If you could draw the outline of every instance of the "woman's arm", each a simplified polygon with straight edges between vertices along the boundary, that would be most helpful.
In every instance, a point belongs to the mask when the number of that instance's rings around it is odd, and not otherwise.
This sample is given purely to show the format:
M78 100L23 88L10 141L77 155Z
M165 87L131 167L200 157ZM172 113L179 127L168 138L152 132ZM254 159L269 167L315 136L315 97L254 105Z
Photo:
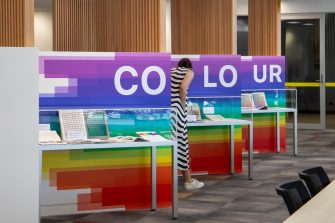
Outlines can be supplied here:
M188 70L181 84L180 88L179 93L181 100L182 107L185 112L186 104L186 98L187 90L190 84L193 79L194 75L194 72L192 70Z

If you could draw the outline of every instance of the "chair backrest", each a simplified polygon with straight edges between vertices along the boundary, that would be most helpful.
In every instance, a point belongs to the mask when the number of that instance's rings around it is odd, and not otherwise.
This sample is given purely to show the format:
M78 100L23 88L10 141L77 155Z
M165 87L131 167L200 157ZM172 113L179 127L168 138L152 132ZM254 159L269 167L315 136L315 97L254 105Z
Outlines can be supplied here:
M300 178L304 180L312 196L314 196L330 183L330 181L328 176L325 171L321 166L317 166L312 168L306 169L300 172L298 172Z
M306 187L302 181L300 180L295 180L297 181L293 181L285 183L277 187L276 186L276 191L283 199L287 207L290 214L291 215L292 214L309 200L310 200L311 197Z

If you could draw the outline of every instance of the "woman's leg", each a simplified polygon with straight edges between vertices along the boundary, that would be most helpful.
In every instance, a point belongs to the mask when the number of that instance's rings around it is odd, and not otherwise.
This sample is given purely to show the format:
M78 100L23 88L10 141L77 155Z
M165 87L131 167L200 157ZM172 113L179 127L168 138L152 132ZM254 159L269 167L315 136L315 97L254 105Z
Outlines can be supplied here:
M182 174L184 178L184 181L188 183L192 183L192 180L191 175L189 170L181 170Z

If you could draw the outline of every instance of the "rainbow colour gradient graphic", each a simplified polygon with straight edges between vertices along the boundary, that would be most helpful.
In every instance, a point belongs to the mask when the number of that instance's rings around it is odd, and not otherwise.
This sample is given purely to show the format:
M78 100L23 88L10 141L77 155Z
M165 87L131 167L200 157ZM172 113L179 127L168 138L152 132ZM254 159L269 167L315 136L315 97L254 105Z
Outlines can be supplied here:
M79 193L76 200L78 211L101 209L111 209L115 208L130 209L142 209L150 207L151 203L151 180L150 157L150 148L133 148L131 149L117 149L61 151L49 151L43 153L42 161L42 181L48 181L49 187L54 187L59 191L69 190L88 189L88 193ZM157 203L158 207L169 207L171 203L171 149L162 147L157 150ZM63 193L58 193L61 197Z
M231 172L230 159L230 128L227 126L206 126L201 127L188 127L189 138L190 158L190 162L192 173L196 173L201 174L205 173L210 174L218 174L229 173ZM214 107L215 114L221 115L226 118L241 118L241 101L240 97L216 97L211 98L190 98L189 101L193 104L198 104L201 112L204 107ZM237 173L242 171L242 146L246 146L242 142L242 127L235 127L235 170ZM205 118L202 111L202 118Z
M254 151L263 153L267 153L271 152L272 153L276 152L276 114L253 114L254 132ZM279 91L273 90L262 90L265 94L267 101L269 107L285 107L286 103L286 96L285 91L277 90ZM286 114L280 114L280 151L285 152L286 148ZM246 129L243 136L248 137Z
M48 183L48 187L55 187L59 193L53 195L58 198L64 196L61 192L88 188L89 192L81 193L76 194L77 198L72 202L77 204L77 211L83 211L101 209L140 209L149 208L151 204L151 155L150 148L141 148L117 149L97 149L54 151L44 151L42 157L42 180ZM124 135L129 135L136 136L135 131L141 131L153 130L168 138L170 132L168 109L143 109L142 114L140 109L133 110L107 110L107 116L108 124L111 136ZM171 148L167 147L157 147L157 203L158 207L169 207L171 203ZM51 130L61 131L58 119L58 112L54 111L40 111L40 124L50 123ZM56 202L52 203L54 199L50 199L45 203L48 205L60 205ZM151 116L147 115L149 111Z

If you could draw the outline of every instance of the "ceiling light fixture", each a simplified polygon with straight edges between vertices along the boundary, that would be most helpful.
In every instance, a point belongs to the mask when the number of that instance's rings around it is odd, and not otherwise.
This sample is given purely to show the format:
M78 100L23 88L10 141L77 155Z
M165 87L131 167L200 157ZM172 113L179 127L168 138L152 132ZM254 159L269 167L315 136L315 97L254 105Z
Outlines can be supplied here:
M302 22L294 21L288 21L285 23L292 24L300 24Z

